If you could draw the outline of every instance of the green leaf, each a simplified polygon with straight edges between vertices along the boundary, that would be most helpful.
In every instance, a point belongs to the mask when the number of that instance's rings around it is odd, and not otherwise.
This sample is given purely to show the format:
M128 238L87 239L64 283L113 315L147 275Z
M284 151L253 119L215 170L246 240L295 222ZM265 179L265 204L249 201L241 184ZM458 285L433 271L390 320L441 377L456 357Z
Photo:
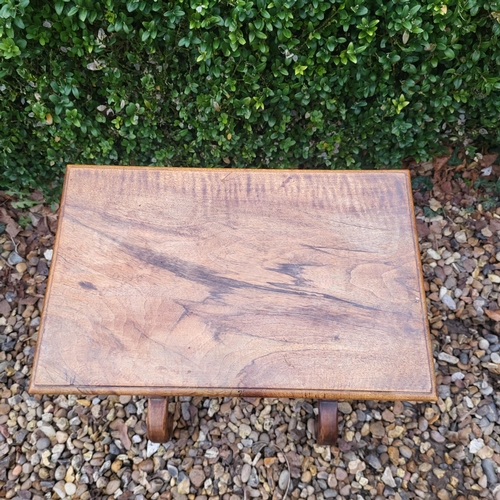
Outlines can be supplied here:
M78 7L74 6L70 8L67 14L68 16L69 17L70 17L76 14L78 11L79 10Z
M455 56L455 54L453 50L454 49L448 48L444 51L445 56L450 59L453 59Z
M64 4L63 0L56 0L55 5L55 9L57 14L60 15L62 14L64 8Z
M333 51L336 48L337 44L334 38L335 37L329 37L327 40L326 44L327 48L329 51Z
M135 0L128 0L126 6L127 6L127 10L128 12L132 12L136 10L139 6L138 2Z
M0 10L0 18L2 18L6 19L15 15L15 10L13 13L13 11L9 4L5 4Z
M135 114L137 109L135 104L133 103L129 103L126 107L126 112L128 116L131 116Z

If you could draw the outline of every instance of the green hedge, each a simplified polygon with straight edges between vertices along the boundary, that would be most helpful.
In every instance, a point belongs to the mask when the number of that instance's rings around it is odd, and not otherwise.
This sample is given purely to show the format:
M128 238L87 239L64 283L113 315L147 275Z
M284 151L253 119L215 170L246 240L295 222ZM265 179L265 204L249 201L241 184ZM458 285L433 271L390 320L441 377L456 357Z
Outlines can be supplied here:
M168 1L154 0L58 0L54 1L4 0L0 1L0 163L1 183L17 188L58 186L66 163L92 163L293 168L369 168L399 165L403 157L427 158L443 144L467 145L470 154L482 140L491 147L499 143L498 121L500 110L500 7L498 1L466 0L406 0L272 1L266 0L221 2L213 0Z

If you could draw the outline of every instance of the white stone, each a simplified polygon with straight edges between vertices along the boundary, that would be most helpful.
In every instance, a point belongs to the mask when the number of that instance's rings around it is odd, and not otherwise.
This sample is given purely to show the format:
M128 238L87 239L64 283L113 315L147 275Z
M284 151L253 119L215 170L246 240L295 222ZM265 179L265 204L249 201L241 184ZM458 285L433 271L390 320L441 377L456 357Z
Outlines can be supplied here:
M160 447L160 443L154 443L148 440L147 445L147 458L151 457L159 448Z
M491 358L490 358L493 363L500 364L500 354L499 354L496 352L495 352L491 354Z
M441 258L441 256L433 249L431 248L427 250L427 254L430 255L428 256L435 260L440 260Z
M290 478L288 471L285 469L281 472L278 483L279 488L283 491L286 489L289 482L289 476Z
M485 339L481 339L478 344L480 349L484 350L488 350L489 346L490 346L489 342Z
M65 485L64 481L59 481L54 485L53 490L61 499L64 499L66 496Z
M462 230L455 233L455 238L458 243L464 243L467 241L467 237L465 231Z
M474 454L475 454L484 447L484 442L482 438L478 438L480 439L474 439L470 442L469 447L469 451Z
M38 428L50 439L55 438L56 436L56 432L55 430L52 426L48 425L42 425Z
M238 430L238 435L244 439L248 437L251 434L252 430L250 426L246 424L241 424L241 425Z
M217 458L219 455L219 451L216 447L212 447L207 450L206 449L205 456L206 458L213 459Z
M438 358L439 360L444 361L450 364L456 364L459 362L459 358L456 357L445 352L441 352L440 354L439 352Z
M381 478L383 483L390 487L394 488L396 487L396 483L392 474L390 467L386 467L383 474Z
M454 300L450 295L446 294L442 297L441 301L451 310L456 310L456 304Z
M75 494L77 489L75 484L73 483L69 483L69 482L65 484L64 488L67 495L72 496Z

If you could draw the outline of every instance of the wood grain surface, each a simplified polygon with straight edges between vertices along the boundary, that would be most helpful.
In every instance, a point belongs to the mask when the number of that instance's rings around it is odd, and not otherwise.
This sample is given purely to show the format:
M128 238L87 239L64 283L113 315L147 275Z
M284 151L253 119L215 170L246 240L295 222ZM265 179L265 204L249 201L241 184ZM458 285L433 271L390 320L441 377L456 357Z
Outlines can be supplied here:
M437 397L408 173L404 171L292 171L79 166L70 166L67 170L58 232L30 390L34 393L67 393L164 395L206 395L431 400Z

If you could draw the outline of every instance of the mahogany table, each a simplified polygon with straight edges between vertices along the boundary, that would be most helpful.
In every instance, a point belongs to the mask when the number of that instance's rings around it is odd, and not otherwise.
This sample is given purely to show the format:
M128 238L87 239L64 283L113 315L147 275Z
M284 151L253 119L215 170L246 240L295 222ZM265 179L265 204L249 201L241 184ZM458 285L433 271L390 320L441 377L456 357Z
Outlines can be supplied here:
M30 388L35 394L135 394L149 397L148 420L150 440L164 442L171 437L172 420L168 413L168 395L320 398L316 436L319 443L332 444L337 438L337 399L355 399L435 401L436 389L408 171L309 171L75 166L67 168L55 247Z

